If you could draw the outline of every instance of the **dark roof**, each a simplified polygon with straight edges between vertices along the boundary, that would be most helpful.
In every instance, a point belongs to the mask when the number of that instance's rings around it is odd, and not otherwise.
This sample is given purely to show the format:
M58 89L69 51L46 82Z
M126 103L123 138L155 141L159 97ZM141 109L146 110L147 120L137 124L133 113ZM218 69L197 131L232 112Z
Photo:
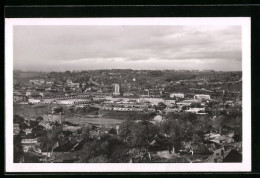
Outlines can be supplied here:
M73 148L76 143L71 143L73 142L69 141L67 143L61 146L59 146L52 151L56 152L68 152Z
M240 154L237 150L233 149L234 150L231 150L228 154L223 160L223 162L242 162L242 154Z

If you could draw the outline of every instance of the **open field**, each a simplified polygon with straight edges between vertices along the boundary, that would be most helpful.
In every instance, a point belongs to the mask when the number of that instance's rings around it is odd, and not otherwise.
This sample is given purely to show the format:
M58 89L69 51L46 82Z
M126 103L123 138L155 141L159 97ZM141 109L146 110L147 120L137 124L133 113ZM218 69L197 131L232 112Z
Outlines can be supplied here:
M93 124L104 125L112 125L119 124L125 121L124 119L118 118L110 118L105 116L103 117L89 117L82 115L80 117L76 116L74 116L74 114L67 112L66 111L64 116L63 114L62 117L65 121L68 121L76 124L80 122L84 122ZM49 114L51 113L51 109L54 105L30 105L14 105L14 115L19 115L24 117L28 119L33 118L35 118L44 114Z

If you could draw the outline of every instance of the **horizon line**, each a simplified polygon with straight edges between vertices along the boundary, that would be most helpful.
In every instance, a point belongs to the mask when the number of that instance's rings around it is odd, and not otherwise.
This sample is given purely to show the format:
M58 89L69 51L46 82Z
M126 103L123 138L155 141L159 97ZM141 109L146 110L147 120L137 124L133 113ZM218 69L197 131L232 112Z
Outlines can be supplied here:
M115 68L113 69L91 69L79 70L81 69L74 70L70 70L56 71L50 70L52 71L38 71L28 70L14 69L13 72L17 71L22 72L36 72L41 73L58 72L68 72L66 71L74 72L91 71L109 70L124 70L141 71L196 71L201 72L206 71L223 72L242 72L242 70L222 70L206 69L201 70L197 69L125 69L119 68Z

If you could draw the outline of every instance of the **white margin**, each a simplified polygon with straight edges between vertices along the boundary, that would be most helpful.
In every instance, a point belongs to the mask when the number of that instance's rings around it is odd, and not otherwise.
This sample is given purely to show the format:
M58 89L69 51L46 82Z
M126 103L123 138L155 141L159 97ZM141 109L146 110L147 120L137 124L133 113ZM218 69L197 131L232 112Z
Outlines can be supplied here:
M230 18L224 17L221 18L217 17L215 18L50 18L52 19L44 18L6 18L5 21L5 112L6 116L5 121L5 144L6 172L219 172L244 172L251 171L251 25L251 21L250 17L234 17ZM191 25L201 25L224 26L237 25L242 26L242 60L243 82L243 144L243 159L242 163L196 163L192 164L188 163L109 163L97 163L99 164L88 163L13 163L13 80L13 25Z

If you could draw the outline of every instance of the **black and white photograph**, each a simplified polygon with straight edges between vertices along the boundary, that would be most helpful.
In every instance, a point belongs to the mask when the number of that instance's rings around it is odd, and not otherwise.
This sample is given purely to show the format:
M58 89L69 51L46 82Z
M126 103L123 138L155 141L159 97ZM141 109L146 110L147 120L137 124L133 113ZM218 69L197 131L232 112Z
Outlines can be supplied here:
M82 172L102 172L117 171L121 172L148 171L156 172L223 171L250 171L251 159L251 141L250 50L250 18L137 18L29 19L6 19L6 59L5 64L6 78L6 148L7 170L23 172L29 170L33 172L45 171Z

